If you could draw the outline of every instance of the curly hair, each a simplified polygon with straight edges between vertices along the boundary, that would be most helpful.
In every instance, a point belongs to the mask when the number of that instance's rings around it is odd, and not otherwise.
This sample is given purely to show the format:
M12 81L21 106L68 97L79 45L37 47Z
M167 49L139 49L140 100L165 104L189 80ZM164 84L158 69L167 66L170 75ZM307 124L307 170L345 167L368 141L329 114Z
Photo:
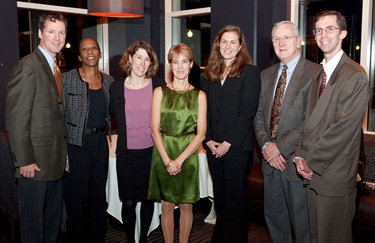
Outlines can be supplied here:
M130 76L132 69L129 57L131 57L136 53L138 49L144 49L147 53L150 59L151 64L145 75L145 78L149 78L152 76L157 74L159 67L159 62L156 54L153 48L148 42L141 40L142 41L137 41L130 45L126 50L121 58L119 62L119 65L121 69L126 75L126 76Z
M211 82L215 82L219 81L221 76L225 72L226 66L224 60L220 52L220 42L223 34L227 32L234 32L238 34L239 39L239 43L241 47L235 59L231 62L230 66L230 72L227 77L240 77L243 73L244 66L247 64L252 64L252 60L249 53L247 49L247 45L245 40L245 36L239 26L233 25L227 25L221 29L217 34L213 42L212 50L211 51L207 66L204 71L204 75L206 79L210 80Z

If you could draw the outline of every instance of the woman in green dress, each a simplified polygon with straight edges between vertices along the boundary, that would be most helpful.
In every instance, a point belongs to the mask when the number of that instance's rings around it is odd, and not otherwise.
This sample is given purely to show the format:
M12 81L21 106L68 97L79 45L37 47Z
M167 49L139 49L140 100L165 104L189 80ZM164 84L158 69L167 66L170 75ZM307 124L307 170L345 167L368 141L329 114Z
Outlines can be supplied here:
M180 218L180 232L179 243L188 242L193 219L192 208L192 204L199 200L199 170L197 149L205 137L206 127L206 116L207 106L205 93L193 87L189 82L188 77L193 64L193 54L191 48L184 44L178 44L171 47L168 56L168 61L173 74L173 81L167 85L155 89L152 102L151 117L151 131L154 143L154 149L152 159L148 197L150 199L161 200L162 206L162 210L161 221L164 238L166 243L173 242L174 232L174 209L177 203L181 210Z

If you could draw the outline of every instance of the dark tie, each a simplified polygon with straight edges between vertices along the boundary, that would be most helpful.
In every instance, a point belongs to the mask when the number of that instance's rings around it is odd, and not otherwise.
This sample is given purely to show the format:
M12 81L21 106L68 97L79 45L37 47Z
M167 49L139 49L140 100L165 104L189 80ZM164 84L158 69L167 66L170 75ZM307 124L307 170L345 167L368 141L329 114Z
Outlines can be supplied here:
M271 137L273 140L276 136L276 134L278 129L278 125L281 107L282 105L283 97L286 85L286 74L287 66L283 64L283 69L280 77L278 81L276 89L272 108L271 119L270 132L271 130Z
M327 77L325 72L323 68L323 70L321 80L321 82L319 90L319 95L318 97L319 99L326 85L326 79Z
M56 62L57 61L54 61L53 66L54 76L56 83L58 91L60 98L61 100L62 98L62 93L61 76L61 72L59 67Z

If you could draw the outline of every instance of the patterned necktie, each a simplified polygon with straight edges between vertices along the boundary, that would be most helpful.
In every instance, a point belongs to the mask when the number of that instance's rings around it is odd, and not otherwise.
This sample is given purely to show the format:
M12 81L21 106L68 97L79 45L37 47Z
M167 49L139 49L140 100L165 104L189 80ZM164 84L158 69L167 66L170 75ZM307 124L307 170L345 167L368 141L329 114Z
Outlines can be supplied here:
M60 69L57 64L56 61L54 61L53 66L54 76L56 83L58 91L60 98L61 100L62 98L62 92L61 77L61 73Z
M318 97L319 99L323 91L326 86L326 79L327 77L325 72L323 68L323 70L321 80L321 82L319 90L319 95Z
M276 134L278 129L278 125L281 107L282 105L283 98L286 85L286 75L287 77L286 71L288 67L285 65L283 65L283 69L280 77L278 81L275 94L272 108L271 119L270 132L271 130L271 137L273 140L276 136Z

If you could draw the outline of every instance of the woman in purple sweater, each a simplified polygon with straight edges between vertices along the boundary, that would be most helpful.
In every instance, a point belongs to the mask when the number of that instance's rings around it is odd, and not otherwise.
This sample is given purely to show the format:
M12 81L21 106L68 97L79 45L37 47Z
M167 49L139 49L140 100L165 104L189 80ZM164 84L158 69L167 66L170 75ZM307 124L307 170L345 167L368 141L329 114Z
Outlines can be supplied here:
M120 60L119 64L126 77L116 81L111 85L111 106L110 110L111 116L116 119L118 134L116 153L118 184L120 198L123 204L122 209L122 216L124 227L128 242L135 242L134 236L135 232L136 217L136 213L135 209L138 202L141 202L141 229L139 242L147 242L147 234L152 219L154 207L154 201L147 201L147 196L149 180L153 142L150 129L150 122L151 104L153 89L161 85L165 85L165 81L155 77L157 73L159 65L156 54L152 47L146 41L137 41L130 45L127 49Z

